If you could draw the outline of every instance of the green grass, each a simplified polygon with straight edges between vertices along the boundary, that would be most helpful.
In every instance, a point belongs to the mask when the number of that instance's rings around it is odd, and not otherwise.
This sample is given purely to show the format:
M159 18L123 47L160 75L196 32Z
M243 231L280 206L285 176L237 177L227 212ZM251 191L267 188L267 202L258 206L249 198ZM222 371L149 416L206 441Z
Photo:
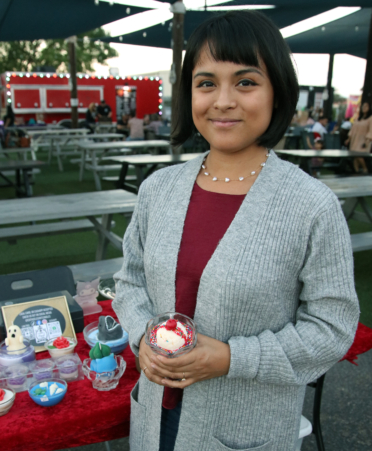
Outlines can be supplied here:
M10 245L6 242L0 242L0 274L4 274L49 268L61 265L69 265L87 262L95 260L95 253L97 242L97 236L95 232L82 232L69 234L19 240L16 245ZM34 196L41 196L95 191L93 176L90 172L86 172L83 183L78 181L79 166L69 163L69 156L64 161L64 172L60 172L55 161L49 166L43 168L41 174L37 175L34 187ZM371 301L372 283L371 271L372 265L372 251L365 251L354 254L356 288L360 303L361 313L360 322L372 328L372 305ZM350 233L358 233L372 231L372 225L349 220ZM116 224L114 231L118 236L123 236L127 225L126 219L122 215L116 214L113 218ZM15 193L13 188L1 188L0 193L0 199L15 199ZM121 257L121 252L109 245L106 258ZM115 188L112 183L102 181L102 188L106 190ZM38 159L46 161L46 152L38 152ZM372 209L372 199L370 203Z

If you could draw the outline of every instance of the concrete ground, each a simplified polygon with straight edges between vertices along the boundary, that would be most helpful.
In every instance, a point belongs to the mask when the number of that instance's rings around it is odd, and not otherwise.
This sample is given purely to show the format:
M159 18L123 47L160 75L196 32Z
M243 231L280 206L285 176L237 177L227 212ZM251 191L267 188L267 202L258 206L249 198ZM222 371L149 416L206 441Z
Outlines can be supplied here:
M325 380L322 399L321 416L321 423L326 451L372 451L372 350L367 353L359 356L357 361L358 367L346 361L338 363L328 371ZM308 387L304 406L303 413L311 422L314 389ZM129 451L128 437L110 442L111 451ZM108 451L104 442L92 445L84 446L71 449L75 451ZM304 439L301 451L317 451L315 436L312 435Z

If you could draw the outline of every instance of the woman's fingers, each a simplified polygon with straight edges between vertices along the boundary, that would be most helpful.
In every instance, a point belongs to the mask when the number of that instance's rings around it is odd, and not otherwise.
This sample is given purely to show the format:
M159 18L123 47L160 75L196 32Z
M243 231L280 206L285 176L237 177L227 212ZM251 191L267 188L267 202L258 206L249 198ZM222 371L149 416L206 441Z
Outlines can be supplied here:
M191 385L197 381L190 377L188 379L187 377L180 380L162 379L161 381L161 385L172 388L178 388L183 389Z
M159 367L152 363L151 362L151 366L154 374L155 374L161 378L166 378L170 379L179 380L183 379L185 377L186 371L180 370L174 371L170 371L166 369L162 368Z

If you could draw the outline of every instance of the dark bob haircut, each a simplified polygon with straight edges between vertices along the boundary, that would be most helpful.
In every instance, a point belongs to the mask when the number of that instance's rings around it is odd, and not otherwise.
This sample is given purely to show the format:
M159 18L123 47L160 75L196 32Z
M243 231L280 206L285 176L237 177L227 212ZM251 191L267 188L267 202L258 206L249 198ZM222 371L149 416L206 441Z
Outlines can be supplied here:
M193 32L188 41L181 74L179 98L175 115L175 121L172 133L172 145L180 145L193 136L198 132L192 120L192 107L191 103L192 89L192 72L197 64L202 48L208 45L211 56L217 61L232 62L238 64L260 67L260 61L264 61L274 92L274 107L270 125L263 135L259 137L258 144L264 147L271 148L275 146L283 136L295 113L299 90L297 78L290 55L290 51L280 32L274 23L263 14L255 11L242 10L230 12L216 16L204 22Z

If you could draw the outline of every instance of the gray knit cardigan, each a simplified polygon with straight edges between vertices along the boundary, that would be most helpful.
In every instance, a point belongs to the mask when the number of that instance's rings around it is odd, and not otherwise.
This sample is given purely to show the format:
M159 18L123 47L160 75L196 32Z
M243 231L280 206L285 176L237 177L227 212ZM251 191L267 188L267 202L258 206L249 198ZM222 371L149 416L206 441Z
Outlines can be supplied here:
M271 150L271 156L244 200L238 212L204 270L200 282L194 319L200 333L230 344L231 358L229 375L193 384L185 389L175 451L224 451L229 450L252 451L292 451L297 439L306 384L322 375L346 353L352 343L358 322L359 308L353 280L353 258L348 228L337 198L325 185L307 175L292 164L282 161ZM175 274L185 218L192 190L203 159L203 155L186 163L157 171L142 184L136 208L123 240L124 265L116 275L117 289L113 306L123 327L128 331L131 349L136 354L148 320L158 313L175 310ZM142 374L131 395L131 451L159 451L160 424L163 387L151 382Z

